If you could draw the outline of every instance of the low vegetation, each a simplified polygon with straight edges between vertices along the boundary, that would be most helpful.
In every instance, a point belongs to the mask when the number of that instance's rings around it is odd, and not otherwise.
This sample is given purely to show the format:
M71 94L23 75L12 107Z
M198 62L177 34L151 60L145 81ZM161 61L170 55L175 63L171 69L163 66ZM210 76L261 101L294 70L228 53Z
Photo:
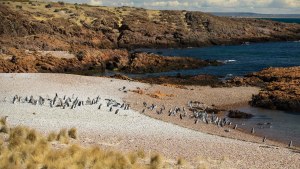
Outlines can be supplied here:
M144 151L141 150L125 154L117 151L105 150L95 146L93 147L86 147L84 148L76 144L70 144L71 140L77 138L77 132L76 128L71 128L70 130L64 129L60 130L59 133L52 132L47 136L42 135L35 130L24 126L20 126L9 128L5 118L0 118L0 128L6 128L6 132L0 134L0 163L1 169L17 169L21 168L36 169L82 169L86 168L93 169L121 169L125 168L140 169L150 169L167 168L164 158L159 154L155 154L147 159Z

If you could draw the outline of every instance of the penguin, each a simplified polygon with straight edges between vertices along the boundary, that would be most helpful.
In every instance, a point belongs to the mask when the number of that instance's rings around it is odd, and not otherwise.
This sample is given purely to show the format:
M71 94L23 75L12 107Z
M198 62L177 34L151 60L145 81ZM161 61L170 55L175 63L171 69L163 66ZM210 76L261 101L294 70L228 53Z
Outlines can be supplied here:
M118 108L115 112L115 114L118 114L119 110Z
M33 103L34 98L32 97L34 96L30 96L29 102L27 103Z
M54 106L57 98L58 98L58 94L56 93L54 98L53 100L53 104Z
M90 98L88 97L86 101L86 105L91 105L92 103Z
M13 99L12 103L14 104L15 103L17 99L17 95L13 97Z
M263 140L263 142L266 142L266 137L264 137Z
M252 128L251 133L254 134L255 132L254 128Z
M101 103L98 107L99 111L100 110L102 105Z
M288 147L290 148L294 146L293 145L292 139L289 143Z
M233 129L237 129L237 125L236 123Z

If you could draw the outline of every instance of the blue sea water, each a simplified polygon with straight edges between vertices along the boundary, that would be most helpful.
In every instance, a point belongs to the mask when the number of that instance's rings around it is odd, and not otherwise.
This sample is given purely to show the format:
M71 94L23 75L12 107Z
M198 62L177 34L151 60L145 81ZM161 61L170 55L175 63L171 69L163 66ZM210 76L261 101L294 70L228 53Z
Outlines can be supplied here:
M300 24L300 18L259 18L262 19L270 20L279 22L292 23L296 23Z
M253 72L259 71L265 68L272 67L279 67L300 66L300 41L293 41L289 42L283 42L261 43L249 43L241 45L227 46L218 46L199 48L171 49L139 49L136 51L143 51L155 53L160 54L166 56L183 56L207 60L219 60L225 64L221 66L210 66L208 67L190 70L183 70L159 73L144 74L141 76L158 76L167 75L174 76L178 73L185 75L210 74L221 76L242 76L247 74Z

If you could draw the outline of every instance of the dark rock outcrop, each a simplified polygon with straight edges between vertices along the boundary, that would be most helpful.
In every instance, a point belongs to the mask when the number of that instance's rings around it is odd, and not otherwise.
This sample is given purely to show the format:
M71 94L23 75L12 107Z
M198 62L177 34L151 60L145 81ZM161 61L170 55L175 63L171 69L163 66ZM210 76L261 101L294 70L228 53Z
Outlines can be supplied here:
M265 82L266 84L265 88L257 95L253 96L251 103L251 105L268 108L275 109L293 111L300 111L300 67L291 67L289 68L272 68L266 69L260 72L254 73L251 76L257 77Z
M245 86L243 85L257 86L262 88L258 95L254 95L250 104L253 106L262 107L271 109L275 109L291 111L300 111L300 67L278 68L271 68L265 69L259 72L249 74L245 77L241 78L242 77L232 79L227 82L226 86Z
M187 69L193 69L211 65L216 63L213 61L206 61L192 58L184 57L170 57L162 56L154 54L150 54L142 52L137 52L139 53L134 53L130 55L129 62L123 69L125 71L131 73L148 73L163 72L172 70Z
M248 113L242 112L238 110L229 110L228 117L233 118L248 119L253 117L253 115Z

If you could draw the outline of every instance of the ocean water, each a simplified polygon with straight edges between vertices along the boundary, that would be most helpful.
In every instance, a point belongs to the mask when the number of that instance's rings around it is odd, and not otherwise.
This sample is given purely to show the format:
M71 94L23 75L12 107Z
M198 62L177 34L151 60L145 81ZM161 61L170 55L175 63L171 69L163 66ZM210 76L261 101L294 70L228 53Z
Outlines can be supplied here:
M279 22L291 23L295 23L300 24L300 18L259 18L262 19L271 20Z
M252 72L256 72L269 67L279 67L300 66L300 41L296 41L292 42L284 42L262 43L251 43L242 45L230 46L219 46L200 48L176 49L139 49L139 51L143 51L155 53L167 56L185 56L202 59L219 60L225 64L221 66L213 66L191 70L183 70L159 73L138 75L130 75L133 76L156 76L175 75L178 73L185 75L208 74L216 75L221 77L242 76ZM246 107L241 107L240 110L254 115L254 118L241 120L235 119L231 119L234 123L238 123L240 127L250 132L251 128L255 126L256 133L261 136L265 136L272 139L278 140L287 144L292 140L296 146L300 146L300 112L284 111L280 111L257 108L248 106ZM261 123L271 123L271 125L257 125Z
M296 112L292 112L276 110L271 110L246 106L247 107L242 107L238 110L245 112L250 113L254 115L254 117L250 119L230 119L234 124L238 124L238 126L246 131L250 132L253 126L255 129L255 133L263 137L267 137L267 139L271 139L278 140L288 145L291 139L293 141L293 145L300 147L300 114Z
M249 43L241 45L225 46L218 46L199 48L170 49L138 49L135 51L142 51L154 53L159 54L166 56L184 56L201 59L216 60L220 61L225 64L221 66L211 66L197 69L189 70L183 70L166 72L158 73L151 73L140 75L130 75L133 76L149 76L147 77L156 76L174 76L178 73L185 75L211 74L223 77L230 76L242 76L247 74L253 72L259 71L265 68L272 67L279 67L300 66L300 41L293 41L289 42L283 42L261 43Z

